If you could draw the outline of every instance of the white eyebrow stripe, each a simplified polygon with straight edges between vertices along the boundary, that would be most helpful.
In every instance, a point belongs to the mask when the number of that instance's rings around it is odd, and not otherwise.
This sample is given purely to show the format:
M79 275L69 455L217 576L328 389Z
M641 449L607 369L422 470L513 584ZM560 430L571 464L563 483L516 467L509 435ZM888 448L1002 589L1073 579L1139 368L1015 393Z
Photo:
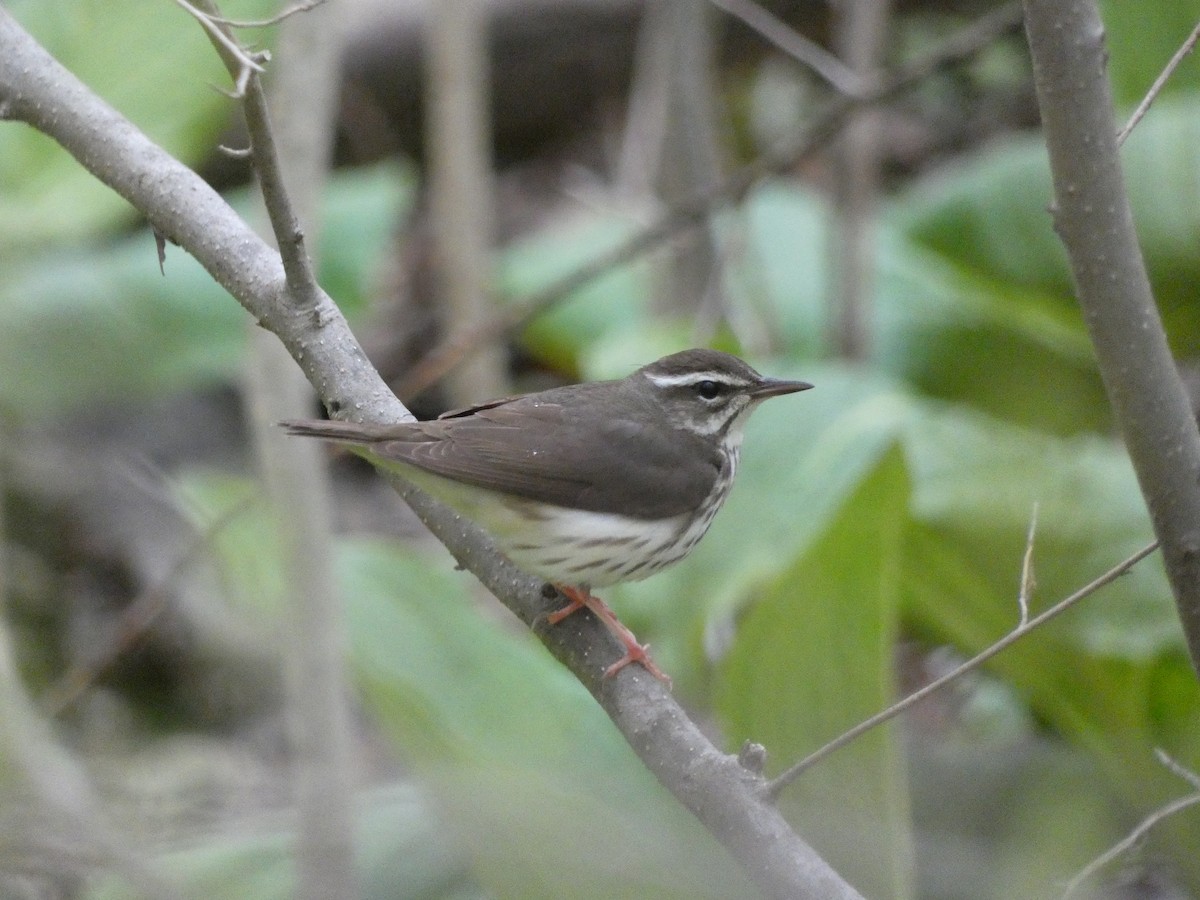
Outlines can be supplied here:
M728 372L721 372L709 371L707 372L693 372L677 375L665 375L646 373L646 377L660 387L672 387L697 384L703 381L712 381L717 383L735 386L743 386L749 383L746 379L731 378Z

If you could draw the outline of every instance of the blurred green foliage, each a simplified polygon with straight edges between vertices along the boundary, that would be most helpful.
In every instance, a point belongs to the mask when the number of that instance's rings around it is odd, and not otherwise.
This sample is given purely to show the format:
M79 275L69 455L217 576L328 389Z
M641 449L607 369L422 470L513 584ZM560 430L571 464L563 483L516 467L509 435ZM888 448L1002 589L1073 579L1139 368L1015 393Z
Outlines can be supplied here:
M1014 627L1025 534L1037 505L1035 613L1084 584L1152 539L1137 483L1117 441L1047 206L1051 194L1044 150L1033 135L995 142L891 198L879 224L872 364L851 371L823 360L828 210L820 195L789 181L766 182L713 226L730 250L725 285L740 317L771 338L755 362L771 374L804 376L818 390L767 404L750 423L738 486L693 559L650 582L613 589L611 599L675 679L677 694L728 743L762 741L776 772L888 702L898 688L895 644L903 636L973 654ZM362 832L364 896L747 896L749 889L722 849L653 781L583 690L527 635L469 608L470 580L398 543L344 541L338 566L349 609L352 661L366 708L421 784L368 799ZM997 657L967 690L968 706L932 746L917 724L880 730L822 764L786 793L783 807L811 840L872 896L936 896L940 878L972 877L972 898L1053 896L1056 886L1144 814L1186 789L1152 759L1155 746L1200 768L1200 699L1158 560L1149 560L1066 616ZM0 129L0 412L11 421L47 421L90 405L133 403L239 377L247 316L183 253L168 247L165 276L129 209L44 138L9 125ZM204 159L228 116L230 102L205 84L225 81L191 21L170 3L15 0L8 7L74 71L186 162ZM1197 154L1200 105L1194 67L1180 74L1125 147L1126 173L1142 242L1173 347L1183 355L1200 345ZM689 342L694 323L653 320L654 260L613 271L540 318L521 335L526 351L550 367L583 377L609 376ZM352 315L365 309L396 223L412 200L412 172L383 167L335 176L326 199L321 266L322 282ZM207 896L286 896L292 891L284 836L220 836L163 859L169 870ZM593 212L524 239L498 259L496 289L509 299L530 294L632 232L628 220ZM1161 5L1106 3L1117 100L1133 104L1200 15L1192 2ZM279 617L275 545L266 518L252 506L217 535L212 546L232 606L251 624ZM1200 892L1200 822L1192 812L1160 825L1148 846ZM239 477L182 477L181 505L208 522L254 493ZM945 861L921 849L920 835L941 832L963 839ZM255 16L273 4L244 2L228 13ZM106 882L92 896L128 897L123 886ZM741 351L731 331L717 339Z
M165 149L187 164L198 164L210 154L213 140L228 121L231 101L216 88L228 89L229 77L193 18L177 5L139 0L15 0L5 5L21 25L80 80ZM124 200L102 185L51 140L29 128L0 128L0 249L87 238L136 220L136 214ZM222 5L227 15L241 19L262 19L277 12L275 0L233 0ZM258 31L263 39L271 39L273 29Z
M115 401L138 402L205 385L235 381L239 375L250 318L192 257L168 244L163 271L159 269L153 236L145 229L98 244L69 243L20 254L0 248L0 259L6 259L6 278L0 282L0 314L6 325L0 332L0 412L15 419L36 419L66 414L89 405ZM318 269L324 285L351 319L364 312L390 235L411 199L412 171L386 165L338 176L326 197ZM249 210L249 197L242 191L229 198L236 210Z

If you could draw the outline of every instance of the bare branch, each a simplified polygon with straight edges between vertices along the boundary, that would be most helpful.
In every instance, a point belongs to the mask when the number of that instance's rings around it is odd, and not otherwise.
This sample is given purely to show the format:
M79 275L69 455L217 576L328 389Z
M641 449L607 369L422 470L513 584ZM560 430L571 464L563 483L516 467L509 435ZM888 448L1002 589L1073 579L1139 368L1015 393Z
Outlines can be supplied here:
M1027 534L1025 551L1023 556L1018 601L1020 618L1018 623L1022 626L1027 625L1029 618L1029 601L1035 586L1035 578L1033 570L1033 554L1037 523L1038 511L1038 505L1035 500L1032 510Z
M300 309L312 309L317 305L321 292L306 248L304 235L287 190L281 168L265 92L258 76L262 69L249 70L243 67L241 60L245 53L221 19L215 0L197 0L199 21L203 24L231 75L238 79L254 163L264 201L282 261L288 288L287 297Z
M1107 56L1103 26L1094 0L1026 0L1026 25L1054 187L1054 225L1068 254L1078 297L1114 417L1122 433L1158 538L1194 668L1200 673L1200 521L1200 434L1185 390L1170 351L1142 257L1120 165L1110 87L1105 73Z
M753 0L709 0L712 4L741 21L782 52L803 66L810 69L840 93L849 96L860 96L865 93L865 81L861 74L848 67L836 56L828 52L819 44L809 39Z
M208 12L200 10L185 0L173 0L179 6L196 19L219 49L226 61L235 80L236 90L228 95L232 98L240 100L243 96L252 73L262 73L265 69L254 56L244 49L220 24L221 20Z
M302 0L284 9L276 15L267 19L257 20L239 20L218 16L208 16L212 22L237 29L245 29L271 27L296 14L309 11L325 3L327 0Z
M860 723L796 763L766 785L765 795L774 799L789 785L815 764L853 741L866 732L896 717L933 693L979 667L1037 628L1055 618L1080 601L1124 574L1159 547L1156 540L1047 610L1015 628L1005 636L967 661L894 704Z
M1200 793L1200 775L1184 766L1160 748L1155 748L1155 755L1161 764L1171 772L1187 782Z
M1196 792L1166 804L1153 812L1145 818L1124 838L1085 866L1068 883L1061 896L1065 900L1078 890L1086 881L1102 868L1132 848L1158 823L1200 802L1200 776L1186 769L1162 750L1157 748L1155 752L1160 762L1171 771L1183 778L1196 788Z
M1200 24L1199 22L1156 79L1125 125L1118 133L1116 138L1118 146L1122 145L1128 136L1145 115L1170 78L1186 56L1192 52L1200 38Z

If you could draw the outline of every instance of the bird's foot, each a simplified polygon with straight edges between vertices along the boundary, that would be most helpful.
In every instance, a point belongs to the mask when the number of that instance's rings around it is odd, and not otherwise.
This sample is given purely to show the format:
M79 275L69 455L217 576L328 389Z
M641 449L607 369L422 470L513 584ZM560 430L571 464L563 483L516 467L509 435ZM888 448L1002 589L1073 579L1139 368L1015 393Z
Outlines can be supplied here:
M618 661L604 670L604 678L611 678L627 665L637 663L669 687L672 679L654 663L649 654L649 645L640 644L631 630L621 623L615 613L601 599L582 589L556 583L555 587L570 601L566 606L549 614L546 619L550 625L557 624L576 611L585 607L592 611L624 646L626 652Z
M635 642L625 645L627 651L619 660L605 669L603 677L610 678L617 674L624 667L632 663L638 663L651 674L666 684L668 688L672 688L672 679L656 665L649 655L649 644L642 644Z

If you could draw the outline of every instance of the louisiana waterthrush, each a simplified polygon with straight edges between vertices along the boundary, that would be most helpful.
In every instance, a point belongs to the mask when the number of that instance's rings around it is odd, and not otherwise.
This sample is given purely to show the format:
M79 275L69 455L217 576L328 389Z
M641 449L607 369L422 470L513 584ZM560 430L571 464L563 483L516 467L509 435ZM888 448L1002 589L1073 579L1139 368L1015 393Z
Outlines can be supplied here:
M552 625L583 606L591 609L623 643L626 655L605 670L608 677L635 660L661 679L667 680L632 634L590 589L648 577L684 558L703 536L729 492L737 466L745 419L761 400L812 388L809 383L766 378L735 356L709 349L693 349L664 357L621 379L561 387L447 412L434 421L376 425L329 421L289 421L281 423L292 434L343 442L380 467L397 472L487 530L500 548L518 567L555 585L570 603L548 617Z

